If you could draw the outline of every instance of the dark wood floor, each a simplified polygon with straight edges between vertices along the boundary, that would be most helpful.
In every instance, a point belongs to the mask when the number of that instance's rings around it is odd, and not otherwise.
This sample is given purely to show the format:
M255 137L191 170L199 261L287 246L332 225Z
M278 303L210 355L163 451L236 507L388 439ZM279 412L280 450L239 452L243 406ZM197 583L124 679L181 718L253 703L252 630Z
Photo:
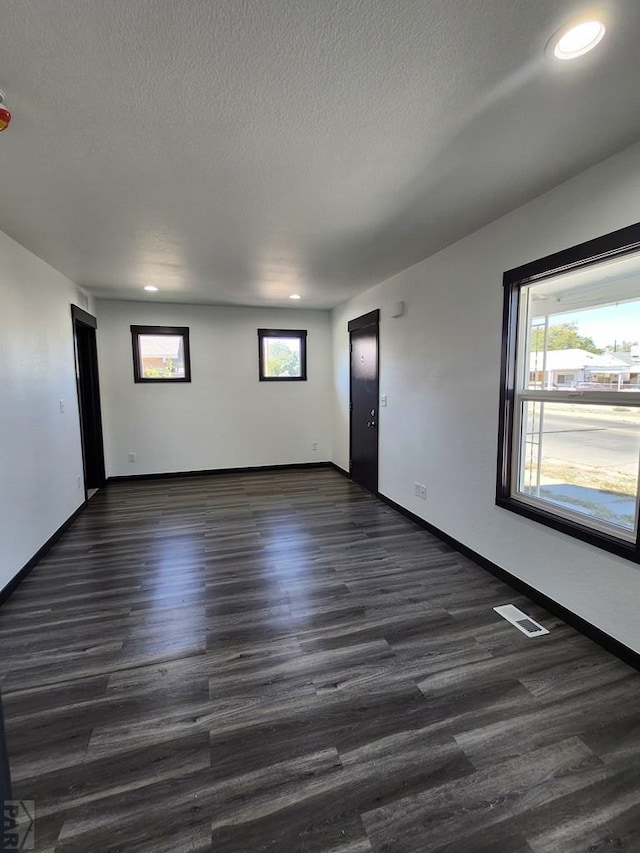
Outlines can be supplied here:
M103 490L0 611L1 679L16 797L36 801L36 850L63 853L214 851L273 851L507 853L570 853L640 850L640 675L330 469L120 483ZM550 628L550 635L530 640L491 611L494 604L515 603Z

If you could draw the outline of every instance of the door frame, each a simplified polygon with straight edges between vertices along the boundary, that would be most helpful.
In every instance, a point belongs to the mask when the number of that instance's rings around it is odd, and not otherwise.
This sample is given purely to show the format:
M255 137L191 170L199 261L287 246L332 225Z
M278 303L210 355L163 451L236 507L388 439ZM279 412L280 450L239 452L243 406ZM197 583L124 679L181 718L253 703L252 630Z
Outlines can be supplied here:
M89 452L94 452L97 474L97 487L104 486L106 478L99 381L97 355L97 344L96 340L97 318L77 306L72 304L71 309L76 377L76 381L83 465L83 472L85 501L88 497L87 470L87 456ZM90 341L91 355L89 368L92 397L91 401L84 401L86 405L90 406L94 427L92 439L93 448L88 448L85 433L87 417L83 408L83 394L81 384L81 372L84 368L79 351L78 330L81 326L83 330L90 330Z
M376 431L376 485L375 494L378 494L379 454L379 435L380 377L380 337L379 333L380 309L375 309L348 322L347 328L349 335L349 475L352 480L353 419L353 407L352 386L353 382L352 359L352 353L353 349L351 337L351 333L375 327L375 331L377 344L376 349L376 396L377 400L376 411L377 424Z

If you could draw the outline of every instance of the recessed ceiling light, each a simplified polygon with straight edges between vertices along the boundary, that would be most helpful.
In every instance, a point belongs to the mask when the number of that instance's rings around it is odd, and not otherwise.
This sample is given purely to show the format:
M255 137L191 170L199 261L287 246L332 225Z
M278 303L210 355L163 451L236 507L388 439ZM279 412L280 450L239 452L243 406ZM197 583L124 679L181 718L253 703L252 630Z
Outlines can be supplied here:
M297 300L302 298L301 297L299 294L292 294L288 297L291 299Z
M153 285L146 285L148 286L144 286L144 290L150 292L157 292L159 288Z
M605 34L605 25L599 20L589 20L573 25L569 28L565 28L557 33L552 40L554 44L554 54L557 59L564 60L570 60L581 56L587 53L599 43Z

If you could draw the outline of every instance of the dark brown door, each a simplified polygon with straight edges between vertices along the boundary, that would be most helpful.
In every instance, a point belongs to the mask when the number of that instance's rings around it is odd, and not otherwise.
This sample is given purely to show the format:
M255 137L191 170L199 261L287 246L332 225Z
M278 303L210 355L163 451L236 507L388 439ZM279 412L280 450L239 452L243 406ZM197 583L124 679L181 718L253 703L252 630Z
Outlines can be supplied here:
M348 326L350 338L350 473L353 480L374 493L378 492L378 435L379 365L379 312L377 310L351 321Z
M96 332L97 322L95 317L72 305L77 381L84 469L85 490L102 487L105 481L105 471L98 370Z

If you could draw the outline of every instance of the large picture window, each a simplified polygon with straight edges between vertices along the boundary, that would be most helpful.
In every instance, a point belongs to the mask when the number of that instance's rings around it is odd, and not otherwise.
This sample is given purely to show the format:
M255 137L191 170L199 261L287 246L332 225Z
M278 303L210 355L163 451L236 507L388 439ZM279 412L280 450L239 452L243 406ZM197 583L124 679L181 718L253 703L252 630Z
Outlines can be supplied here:
M613 551L640 561L638 525L640 454L640 225L635 225L504 274L505 293L499 462L497 504Z
M306 356L306 330L258 329L259 351L259 380L264 381L305 381L307 377Z
M131 325L132 338L134 382L191 382L189 340L189 327L139 326Z

